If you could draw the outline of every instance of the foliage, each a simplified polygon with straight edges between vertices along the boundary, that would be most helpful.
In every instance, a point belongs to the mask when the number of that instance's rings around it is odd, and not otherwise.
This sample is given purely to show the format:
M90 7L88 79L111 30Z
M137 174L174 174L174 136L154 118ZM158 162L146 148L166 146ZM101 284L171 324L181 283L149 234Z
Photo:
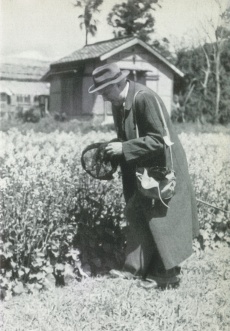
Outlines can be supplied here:
M162 38L162 40L155 40L151 43L152 47L153 47L164 57L172 63L173 63L177 60L176 59L172 54L171 50L170 49L170 41L166 38Z
M26 134L27 131L32 130L35 132L46 133L51 133L56 131L69 133L70 132L81 134L79 133L85 134L91 132L105 132L103 133L110 132L112 135L112 131L115 136L114 127L114 123L100 124L94 122L91 117L89 121L81 121L76 119L60 121L61 120L55 120L55 113L54 116L50 115L41 118L39 122L35 123L29 122L24 122L16 118L6 119L2 118L0 123L2 124L0 128L2 132L7 132L13 128L19 130L22 134Z
M4 317L0 327L6 331L42 330L51 331L55 330L62 331L75 331L79 330L90 331L148 331L152 330L163 331L196 331L200 330L207 331L228 331L230 323L230 300L229 296L230 286L230 259L229 248L204 253L199 257L194 255L182 265L182 280L179 288L161 291L154 288L148 291L140 288L138 280L131 280L113 279L106 277L89 278L79 283L74 282L67 287L54 289L34 295L26 295L18 296L9 301L2 304L2 309Z
M15 292L15 287L23 291L23 284L26 284L25 291L34 291L34 282L41 288L45 285L46 277L54 272L55 276L60 276L60 272L55 272L58 264L59 271L64 271L60 265L66 261L66 255L73 244L83 251L82 262L91 264L92 273L104 269L108 270L113 265L120 262L121 258L119 254L122 250L123 240L120 224L123 220L121 190L115 190L120 184L100 182L95 181L81 171L80 160L80 154L82 146L98 139L96 133L81 137L73 134L60 134L56 131L53 135L36 134L32 132L22 135L16 130L11 130L6 137L3 149L1 173L2 177L1 185L2 195L2 218L4 222L1 227L2 231L1 243L2 275L2 285L4 290L11 289ZM101 134L100 138L105 140L109 134ZM16 142L17 151L14 146Z
M90 34L94 37L97 31L97 22L93 17L93 13L98 12L98 8L103 2L103 0L76 0L75 6L77 7L84 8L84 14L82 14L78 16L82 21L80 25L81 30L84 24L85 30L85 45L89 44L88 43L88 35Z
M109 25L111 25L114 29L114 33L115 37L137 36L141 39L145 41L149 41L149 34L154 31L154 18L151 12L155 10L155 6L158 2L158 0L128 0L120 4L116 4L112 9L111 13L109 13L107 20Z
M55 112L54 115L54 119L57 121L63 122L67 120L67 116L65 112L61 113L59 112Z
M213 50L214 44L206 44L204 46L189 50L180 50L177 55L177 61L176 66L182 70L185 74L185 78L183 83L179 82L177 85L176 89L181 90L181 104L183 105L187 94L189 84L194 84L194 89L191 96L186 105L185 110L186 120L196 121L198 118L202 123L203 121L214 122L215 120L215 98L216 94L215 75L215 63L213 55ZM218 120L221 123L230 123L230 109L229 105L230 95L230 85L229 74L230 70L229 65L229 58L230 40L226 40L220 59L221 63L221 72L220 79L221 93L220 108ZM206 60L205 51L210 61L210 72L206 87L204 86L205 78L205 72L207 72L207 58Z
M27 110L19 110L17 116L20 119L24 122L28 122L37 123L41 118L41 113L40 109L31 107Z
M17 293L38 291L52 283L52 276L56 277L56 282L63 282L63 275L66 265L71 264L70 252L71 248L78 248L81 252L82 267L87 267L91 274L103 273L114 267L118 267L122 264L125 244L125 237L126 225L123 214L124 202L122 196L121 181L118 174L111 182L101 182L92 179L82 171L80 163L80 156L82 148L91 142L100 141L108 141L115 136L114 132L100 132L92 131L88 134L59 132L45 133L30 131L21 133L16 129L12 129L1 133L1 179L0 183L2 199L2 222L1 226L2 232L0 247L1 251L1 286L3 290L3 296ZM229 182L225 179L229 177L229 165L228 154L229 138L223 134L205 134L199 135L182 133L180 137L187 153L191 174L196 191L197 197L223 209L229 210ZM199 204L199 215L201 227L201 235L195 247L198 251L201 248L214 248L229 242L230 225L226 215L219 211Z
M206 37L209 41L194 49L179 51L177 66L183 70L186 75L185 90L193 90L192 97L187 104L185 93L183 96L183 106L187 105L187 115L193 119L191 120L199 119L202 123L205 119L214 123L229 123L230 119L229 96L230 98L229 63L230 31L229 26L230 19L229 12L229 8L224 8L222 2L218 0L214 1L218 5L219 17L219 21L216 25L211 19L209 22L209 26L213 31L215 38L214 43L207 29L206 32Z
M211 248L218 247L220 241L224 241L230 244L230 227L229 214L230 206L229 183L228 179L230 174L229 168L228 137L222 134L211 135L209 134L203 134L197 137L193 134L190 134L189 139L185 133L180 134L181 141L187 152L188 161L190 166L190 174L192 178L197 198L203 201L208 202L212 205L228 211L228 213L224 213L214 208L209 208L201 203L198 203L198 207L200 227L200 234L199 241L202 248L208 247Z

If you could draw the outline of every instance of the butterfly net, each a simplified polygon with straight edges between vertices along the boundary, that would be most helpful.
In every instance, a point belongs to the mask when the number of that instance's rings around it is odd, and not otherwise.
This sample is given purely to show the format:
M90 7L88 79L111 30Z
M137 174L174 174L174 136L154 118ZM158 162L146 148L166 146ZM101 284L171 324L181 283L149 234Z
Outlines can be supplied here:
M105 152L105 148L108 144L110 142L104 143L95 143L88 146L83 150L81 157L81 163L84 170L94 178L104 180L109 180L113 179L113 175L117 169L118 164L117 161L109 158L108 157Z

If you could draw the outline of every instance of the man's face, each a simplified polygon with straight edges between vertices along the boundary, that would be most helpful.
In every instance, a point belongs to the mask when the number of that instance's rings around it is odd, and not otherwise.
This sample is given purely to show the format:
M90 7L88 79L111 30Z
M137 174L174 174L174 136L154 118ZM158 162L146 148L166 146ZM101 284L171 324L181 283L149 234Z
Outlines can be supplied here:
M113 85L109 85L103 89L97 92L103 97L104 101L109 101L113 104L117 106L121 105L123 102L123 98L122 98L120 89L118 85L116 84L111 84Z

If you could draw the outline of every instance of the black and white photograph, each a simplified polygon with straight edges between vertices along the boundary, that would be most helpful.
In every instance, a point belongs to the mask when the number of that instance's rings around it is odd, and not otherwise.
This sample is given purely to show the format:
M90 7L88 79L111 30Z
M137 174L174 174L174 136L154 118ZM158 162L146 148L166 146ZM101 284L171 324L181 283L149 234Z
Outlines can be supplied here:
M0 0L0 231L0 329L6 331L230 331L230 0Z

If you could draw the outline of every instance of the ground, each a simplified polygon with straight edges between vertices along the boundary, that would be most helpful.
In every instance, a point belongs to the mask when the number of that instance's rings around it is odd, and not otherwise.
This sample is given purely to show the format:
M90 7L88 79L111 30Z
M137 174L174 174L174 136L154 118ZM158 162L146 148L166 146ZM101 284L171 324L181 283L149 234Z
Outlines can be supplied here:
M52 288L48 291L32 295L18 296L3 304L3 309L2 331L36 331L40 330L49 331L103 331L148 331L153 330L178 331L182 330L195 331L228 331L230 323L230 250L227 246L217 249L195 254L184 263L182 269L182 282L178 289L168 289L163 291L155 289L146 290L138 286L138 280L128 280L112 279L106 276L94 278L89 278L81 282L74 282L64 288Z

